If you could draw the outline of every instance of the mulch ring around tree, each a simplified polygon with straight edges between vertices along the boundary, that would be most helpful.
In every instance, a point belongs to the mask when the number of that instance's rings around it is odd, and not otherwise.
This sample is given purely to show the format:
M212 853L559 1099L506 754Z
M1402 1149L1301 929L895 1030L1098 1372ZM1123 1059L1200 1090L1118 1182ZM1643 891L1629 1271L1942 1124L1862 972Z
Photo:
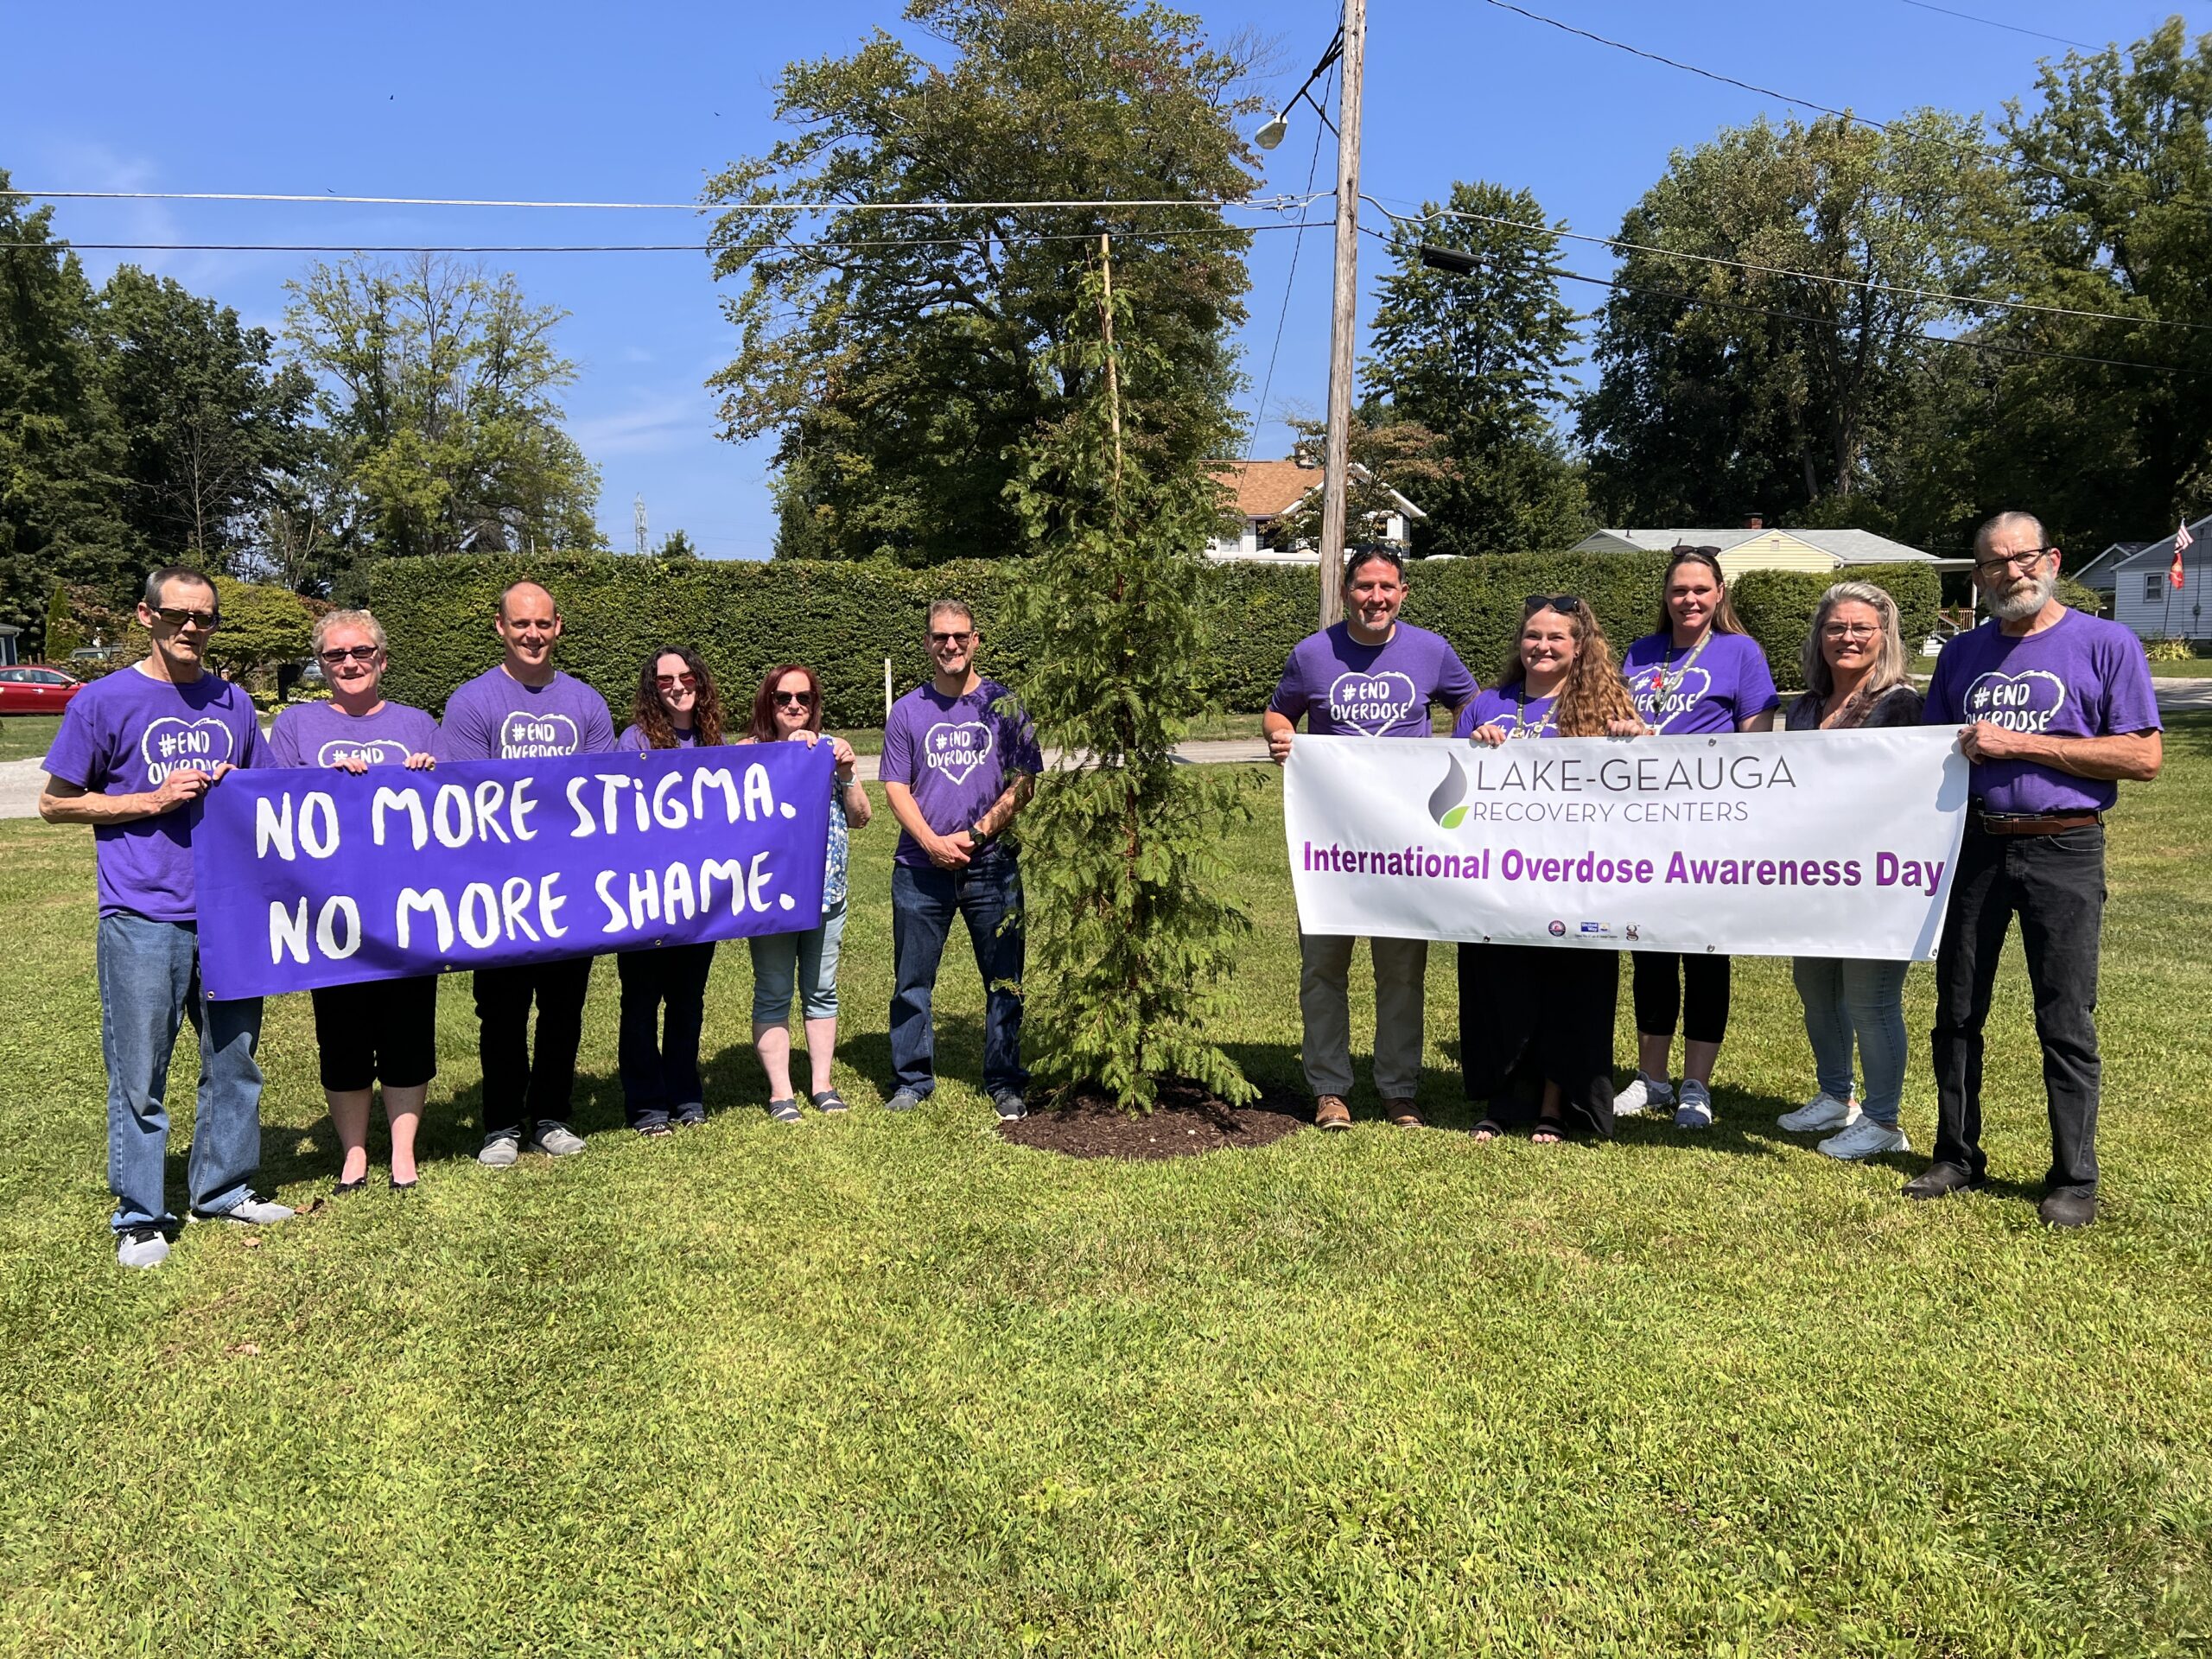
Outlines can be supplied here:
M1076 1157L1156 1160L1267 1145L1308 1125L1313 1106L1304 1096L1276 1085L1262 1084L1262 1093L1249 1104L1234 1107L1187 1078L1162 1079L1155 1108L1148 1116L1133 1116L1091 1085L1077 1085L1020 1121L998 1125L1000 1135L1013 1143Z

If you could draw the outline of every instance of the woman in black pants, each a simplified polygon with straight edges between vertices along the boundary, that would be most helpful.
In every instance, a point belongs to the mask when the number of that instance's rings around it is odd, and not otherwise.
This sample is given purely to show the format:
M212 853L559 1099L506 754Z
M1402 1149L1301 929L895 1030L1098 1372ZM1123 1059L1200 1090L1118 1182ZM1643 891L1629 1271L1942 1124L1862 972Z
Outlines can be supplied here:
M1764 655L1732 613L1716 549L1677 547L1666 573L1656 632L1634 642L1624 654L1624 673L1639 718L1614 723L1611 730L1622 735L1675 735L1772 730L1779 701ZM1711 953L1634 952L1633 995L1639 1047L1637 1077L1615 1097L1615 1116L1632 1116L1674 1103L1676 1128L1708 1128L1714 1119L1708 1084L1729 1017L1730 958ZM1678 1021L1684 1038L1684 1077L1678 1104L1669 1077L1670 1051Z
M699 1058L704 996L715 948L709 943L623 950L617 957L620 988L618 1060L627 1124L644 1136L658 1137L706 1122ZM722 709L712 676L695 652L671 645L647 656L642 666L632 708L633 721L617 738L618 750L637 752L719 745L725 741Z

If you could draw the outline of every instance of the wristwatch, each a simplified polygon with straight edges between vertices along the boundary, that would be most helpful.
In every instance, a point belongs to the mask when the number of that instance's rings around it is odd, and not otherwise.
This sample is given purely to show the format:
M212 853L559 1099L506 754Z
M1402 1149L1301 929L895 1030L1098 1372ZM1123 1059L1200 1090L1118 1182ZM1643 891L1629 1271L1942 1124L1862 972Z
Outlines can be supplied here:
M991 837L982 828L980 820L970 823L968 830L973 847L979 849L985 847L989 843Z

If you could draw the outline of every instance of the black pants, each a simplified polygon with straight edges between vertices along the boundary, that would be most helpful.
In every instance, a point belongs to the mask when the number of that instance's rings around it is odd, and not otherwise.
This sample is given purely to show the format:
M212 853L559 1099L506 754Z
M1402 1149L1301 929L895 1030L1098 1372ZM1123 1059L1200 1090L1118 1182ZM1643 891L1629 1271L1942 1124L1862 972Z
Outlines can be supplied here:
M1980 1175L1986 1166L1981 1146L1984 1030L2002 948L2013 916L2018 915L2032 992L2052 1144L2046 1187L2051 1192L2093 1193L2098 1179L2094 1146L2101 1067L2094 1025L2101 914L2106 894L2103 829L2094 825L2047 836L1991 836L1969 826L1964 836L1936 963L1936 1023L1931 1034L1939 1114L1934 1158Z
M1679 1018L1687 1041L1719 1043L1725 1039L1731 999L1731 958L1725 955L1633 951L1632 987L1637 1031L1644 1034L1672 1037Z
M633 1128L668 1122L671 1114L701 1109L703 1092L699 1058L704 997L715 949L709 943L626 951L616 957L621 990L618 1052L626 1122Z
M582 957L541 963L476 970L473 980L478 1018L486 1133L523 1128L539 1121L568 1122L592 957ZM531 1050L530 1016L533 999L537 1011L535 1057Z

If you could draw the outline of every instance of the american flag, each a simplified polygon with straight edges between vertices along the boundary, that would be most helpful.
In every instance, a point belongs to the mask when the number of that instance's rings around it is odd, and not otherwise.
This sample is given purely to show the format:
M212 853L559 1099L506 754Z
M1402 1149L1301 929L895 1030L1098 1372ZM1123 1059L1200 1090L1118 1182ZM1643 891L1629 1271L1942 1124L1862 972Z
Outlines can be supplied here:
M2174 540L2175 554L2168 573L2170 586L2178 590L2183 584L2183 554L2192 544L2194 540L2184 520L2179 524Z

